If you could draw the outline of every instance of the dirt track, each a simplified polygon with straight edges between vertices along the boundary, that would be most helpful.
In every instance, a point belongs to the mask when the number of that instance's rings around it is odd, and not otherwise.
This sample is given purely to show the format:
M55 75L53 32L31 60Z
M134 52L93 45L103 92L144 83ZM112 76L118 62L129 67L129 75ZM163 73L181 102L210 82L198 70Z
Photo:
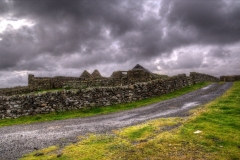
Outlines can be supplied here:
M219 84L215 83L199 90L192 92L176 98L139 108L112 114L98 116L85 118L72 119L55 121L51 122L39 123L27 125L21 125L8 127L4 127L0 128L0 160L9 160L16 159L20 158L23 154L52 145L64 145L67 143L76 141L76 137L79 135L83 135L87 133L94 132L100 133L109 131L115 129L140 123L144 121L161 117L168 117L185 116L189 110L200 105L204 104L213 100L217 97L221 95L228 89L232 86L232 83Z

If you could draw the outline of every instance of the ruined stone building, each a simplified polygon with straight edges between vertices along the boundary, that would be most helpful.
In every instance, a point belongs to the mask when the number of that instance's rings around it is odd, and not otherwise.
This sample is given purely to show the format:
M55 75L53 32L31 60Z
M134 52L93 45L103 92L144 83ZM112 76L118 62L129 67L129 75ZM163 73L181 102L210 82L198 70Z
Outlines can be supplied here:
M137 83L138 82L145 82L159 78L165 77L163 76L162 76L154 74L147 69L142 66L138 64L132 69L127 71L114 71L110 77L103 77L98 70L94 70L94 71L91 75L88 71L84 70L80 77L65 77L61 76L51 77L35 77L34 75L30 74L29 73L28 80L28 86L36 89L37 90L44 90L60 88L68 87L71 88L94 87L107 86L119 86Z

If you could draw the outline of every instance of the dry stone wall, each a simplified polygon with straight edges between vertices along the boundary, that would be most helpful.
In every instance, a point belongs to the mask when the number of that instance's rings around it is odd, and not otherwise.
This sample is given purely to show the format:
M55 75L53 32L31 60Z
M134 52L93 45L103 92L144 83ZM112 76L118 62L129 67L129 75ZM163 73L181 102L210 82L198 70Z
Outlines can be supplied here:
M40 90L45 90L57 88L62 88L64 83L70 81L78 81L81 79L78 77L70 77L58 76L50 78L48 77L34 77L34 75L29 75L28 80L28 86L35 87L37 87L39 91Z
M0 96L3 95L9 96L13 95L30 93L32 92L44 90L56 89L63 88L64 84L67 82L78 82L81 80L77 77L70 77L58 76L50 78L48 77L33 77L35 76L30 74L28 78L28 86L15 87L11 88L0 88Z
M232 82L236 81L240 81L240 75L234 75L230 76L221 76L220 79L222 81Z
M1 96L0 97L0 119L11 118L15 118L23 116L41 114L52 112L59 112L69 110L74 110L82 108L93 107L107 106L109 105L125 103L143 99L155 96L159 96L179 89L193 84L205 81L218 81L218 78L197 73L191 73L189 77L184 74L172 77L167 79L161 80L160 79L147 82L144 82L131 85L112 87L91 88L91 89L66 90L62 91L28 95Z
M78 88L94 87L119 86L137 83L140 82L145 82L159 78L163 78L159 76L157 76L149 71L143 67L139 65L137 65L132 69L134 70L126 71L119 71L113 72L112 76L108 78L106 77L102 77L98 70L96 70L91 74L86 71L86 70L82 73L80 77L66 77L62 76L50 77L35 77L34 75L30 74L28 76L28 86L0 89L0 95L7 95L7 96L19 94L23 94L37 91L46 90L65 88L80 89Z
M152 80L155 78L151 73L147 72L144 70L131 70L127 72L127 77L129 84L134 84L136 82L144 82Z
M127 85L128 83L127 78L123 77L125 78L106 78L96 79L81 81L83 80L79 81L69 81L63 84L64 87L63 88L80 89L90 87L109 87L120 86Z
M205 81L210 81L215 82L219 81L219 78L209 75L195 72L190 72L190 76L192 80L192 82L193 84Z
M36 91L36 90L40 90L39 89L38 87L28 86L21 86L21 87L5 88L1 88L0 91L0 96L8 96L20 94L24 94Z

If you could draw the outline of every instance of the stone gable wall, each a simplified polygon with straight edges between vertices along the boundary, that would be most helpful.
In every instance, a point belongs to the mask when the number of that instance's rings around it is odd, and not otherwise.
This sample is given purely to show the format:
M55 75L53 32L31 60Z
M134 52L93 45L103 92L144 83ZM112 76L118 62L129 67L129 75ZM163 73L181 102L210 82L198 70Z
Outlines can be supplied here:
M159 96L177 90L186 86L192 85L200 82L207 81L219 81L219 79L214 77L203 74L197 73L191 73L189 77L184 74L172 77L167 79L161 80L159 79L147 82L138 83L131 85L112 87L91 88L89 89L67 90L55 92L42 93L27 95L0 96L0 119L11 118L15 118L23 116L48 113L51 112L59 112L69 110L74 110L82 108L91 107L96 107L105 106L130 102L151 97L155 96Z
M64 83L70 81L78 81L81 79L78 77L69 77L59 76L50 78L48 77L34 77L34 75L29 75L28 82L28 86L36 87L40 89L38 90L45 90L58 88L62 88Z
M126 85L128 84L127 79L128 78L102 78L100 79L85 80L75 81L69 81L64 83L63 86L64 88L79 89L90 87L108 87L121 86Z
M149 81L154 79L152 75L150 73L143 70L131 70L127 72L127 75L128 81L130 84L134 84L136 82L144 82Z
M35 76L30 74L28 78L28 86L15 87L11 88L0 88L0 96L3 95L9 96L19 94L24 94L33 92L37 91L46 90L63 88L64 84L67 82L74 82L79 81L79 78L77 77L67 77L59 76L50 78L48 77L33 77Z

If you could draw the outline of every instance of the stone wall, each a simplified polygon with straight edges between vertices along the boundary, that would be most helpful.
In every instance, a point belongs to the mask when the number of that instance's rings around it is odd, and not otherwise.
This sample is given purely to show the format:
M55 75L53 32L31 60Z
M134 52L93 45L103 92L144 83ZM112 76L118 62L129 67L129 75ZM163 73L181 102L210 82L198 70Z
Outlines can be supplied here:
M35 77L34 75L30 74L28 76L28 86L0 89L0 95L6 95L8 96L18 94L22 94L34 92L36 91L47 90L55 89L68 88L68 89L73 88L80 89L78 88L97 87L102 87L119 86L137 83L140 82L146 82L155 79L160 78L158 79L162 78L161 76L157 76L138 64L132 70L128 71L117 71L113 72L112 76L108 78L104 77L102 77L98 70L96 70L91 74L86 71L86 70L82 73L80 77L66 77L62 76L50 77Z
M80 89L90 87L108 87L121 86L129 84L127 82L127 78L125 77L123 78L108 78L94 79L86 80L74 81L70 81L66 82L63 84L63 88Z
M80 78L76 77L65 77L61 76L53 77L36 77L33 75L29 74L28 79L28 86L9 88L4 88L0 89L0 95L4 95L9 96L19 94L24 94L33 92L37 91L54 89L63 88L79 89L91 87L110 87L127 85L136 83L141 82L145 82L150 81L156 79L163 79L160 77L154 77L148 73L141 70L130 70L126 75L119 77L101 78L99 78L84 80ZM194 72L191 72L190 75L194 80L193 83L197 83L197 81L202 81L200 80L204 79L208 81L219 81L215 77L208 75L198 73ZM119 72L115 72L123 74L120 70Z
M0 89L0 95L5 95L9 96L12 95L29 93L37 91L64 88L68 88L75 89L91 87L104 87L117 86L121 86L126 85L131 83L132 84L138 82L145 82L151 80L151 79L146 76L142 74L138 75L139 78L134 78L133 74L130 74L130 76L125 76L117 77L111 78L113 77L107 78L103 78L85 79L77 77L65 77L61 76L51 77L35 77L34 75L30 74L29 73L28 80L28 86L9 88ZM135 71L133 72L142 73L139 71Z
M154 79L153 75L151 73L144 70L131 70L127 72L127 77L129 85L130 84L134 84L136 82L146 82Z
M201 82L206 81L218 82L219 80L219 78L209 75L195 72L190 72L190 76L192 80L193 84Z
M64 83L70 81L78 81L81 79L78 77L70 77L58 76L50 78L51 77L35 77L35 76L30 74L28 77L28 86L37 87L39 91L40 90L45 90L58 88L62 88Z
M65 83L70 81L73 82L79 81L79 78L77 77L64 77L60 76L49 78L51 77L33 77L35 76L30 74L28 77L28 86L24 86L9 88L0 88L0 96L3 95L9 96L19 94L24 94L33 92L37 91L46 90L63 88L63 87Z
M145 82L153 80L159 78L159 79L162 77L155 77L149 73L145 71L141 70L131 70L126 73L128 74L123 74L123 71L119 71L113 72L112 76L109 78L101 78L95 79L81 80L81 79L78 81L68 81L63 84L63 86L68 88L77 89L89 87L110 87L128 85L133 84L141 82Z
M73 110L82 108L87 107L91 107L106 106L116 104L125 103L147 98L155 96L159 96L179 89L193 84L205 81L218 81L218 78L193 72L188 78L185 74L183 74L166 79L162 80L159 79L151 81L146 82L138 83L131 85L112 87L106 87L85 89L71 90L67 90L55 92L41 93L29 95L0 96L0 119L9 118L15 118L23 116L48 113L56 111L57 112L68 110Z
M232 82L236 81L240 81L240 75L234 75L230 76L221 76L220 79L221 81Z
M37 87L27 86L19 86L21 87L6 88L0 88L0 96L8 96L15 95L24 94L36 91L37 90L39 89Z

